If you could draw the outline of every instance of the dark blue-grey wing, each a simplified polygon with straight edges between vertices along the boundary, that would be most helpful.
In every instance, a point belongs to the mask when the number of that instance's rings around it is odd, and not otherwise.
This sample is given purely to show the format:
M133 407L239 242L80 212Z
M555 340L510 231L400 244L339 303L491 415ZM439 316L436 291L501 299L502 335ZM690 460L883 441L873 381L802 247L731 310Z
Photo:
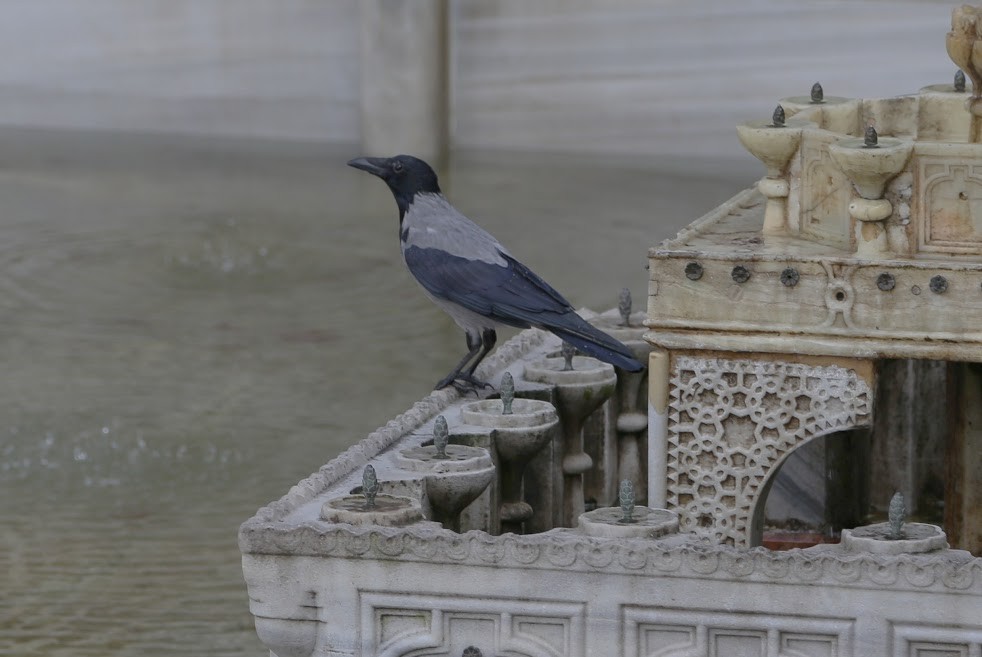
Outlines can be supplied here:
M504 264L500 265L451 255L441 250L413 246L405 249L404 256L411 272L429 293L437 298L452 302L501 324L522 328L533 326L549 330L587 354L630 371L640 371L644 366L634 358L629 348L581 318L561 295L533 272L506 254L501 254Z
M545 317L572 313L572 307L559 293L529 269L509 256L502 254L505 265L500 265L478 260L470 260L436 249L411 246L405 249L404 255L409 270L425 289L435 297L455 303L474 312L503 324L523 328L543 324Z

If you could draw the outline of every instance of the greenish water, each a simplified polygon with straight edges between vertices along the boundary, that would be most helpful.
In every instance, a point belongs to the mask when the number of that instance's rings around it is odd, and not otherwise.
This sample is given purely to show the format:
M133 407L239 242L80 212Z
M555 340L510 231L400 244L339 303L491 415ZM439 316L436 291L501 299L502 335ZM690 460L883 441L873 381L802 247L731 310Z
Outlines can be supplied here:
M0 129L0 400L0 654L56 657L176 655L266 655L253 630L236 544L237 525L313 470L424 395L461 357L465 342L456 327L421 295L399 260L395 204L381 182L342 164L357 151L319 145ZM612 307L622 286L629 286L639 307L645 303L645 250L751 182L761 171L751 162L740 171L717 166L703 179L699 162L594 161L584 156L462 155L442 183L452 200L579 306Z

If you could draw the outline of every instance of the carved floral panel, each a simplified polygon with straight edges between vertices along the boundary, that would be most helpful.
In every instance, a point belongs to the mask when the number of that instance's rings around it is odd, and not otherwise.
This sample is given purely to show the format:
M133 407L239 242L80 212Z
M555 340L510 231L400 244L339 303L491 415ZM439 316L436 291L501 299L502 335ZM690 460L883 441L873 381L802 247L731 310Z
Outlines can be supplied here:
M681 531L703 536L713 542L745 546L749 544L753 511L769 474L795 447L817 436L870 423L871 397L870 386L853 371L836 365L818 366L778 361L706 358L678 354L674 360L670 383L668 446L668 506L679 513Z

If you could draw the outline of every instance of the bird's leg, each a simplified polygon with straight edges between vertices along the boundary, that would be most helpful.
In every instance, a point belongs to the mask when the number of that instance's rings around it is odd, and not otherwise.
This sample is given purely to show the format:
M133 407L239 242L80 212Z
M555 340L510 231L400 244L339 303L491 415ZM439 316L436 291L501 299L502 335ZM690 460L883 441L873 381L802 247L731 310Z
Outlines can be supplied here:
M483 329L481 337L482 345L482 349L475 359L470 365L462 374L460 378L476 386L490 388L494 388L491 384L479 380L474 377L474 373L477 367L495 346L497 337L494 329Z
M446 387L459 378L463 369L471 359L475 357L482 348L482 341L481 336L467 332L465 334L468 352L450 373L436 384L435 389L438 390Z
M485 381L478 379L474 376L474 372L478 366L493 348L496 342L496 332L492 329L486 329L481 333L482 347L480 352L467 369L459 374L453 383L454 387L458 389L462 394L466 392L474 392L476 396L478 389L494 389L493 385Z

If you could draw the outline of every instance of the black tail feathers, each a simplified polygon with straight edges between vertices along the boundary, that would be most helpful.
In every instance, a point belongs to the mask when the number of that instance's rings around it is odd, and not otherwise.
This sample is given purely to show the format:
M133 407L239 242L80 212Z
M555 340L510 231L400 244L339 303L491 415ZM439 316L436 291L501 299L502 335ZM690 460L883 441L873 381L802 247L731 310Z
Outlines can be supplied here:
M583 353L630 372L637 372L644 369L644 365L634 358L628 347L591 325L574 313L561 317L563 321L554 323L543 327L575 347Z

